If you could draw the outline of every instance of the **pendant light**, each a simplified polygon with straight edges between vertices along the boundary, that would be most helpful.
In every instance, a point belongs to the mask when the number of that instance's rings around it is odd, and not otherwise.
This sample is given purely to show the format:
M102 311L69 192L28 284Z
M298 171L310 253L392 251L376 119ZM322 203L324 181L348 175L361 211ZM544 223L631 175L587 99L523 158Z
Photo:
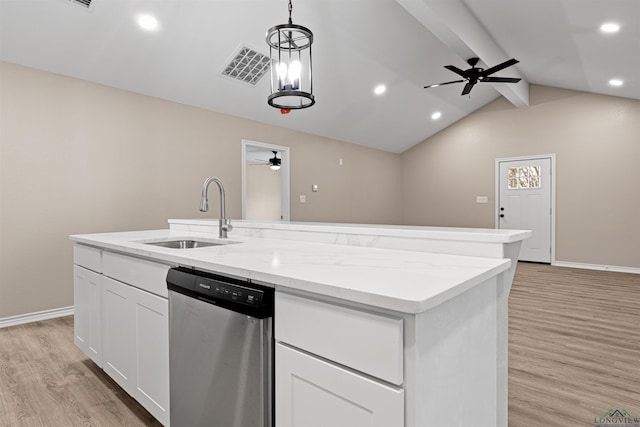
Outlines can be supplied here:
M313 94L311 48L313 41L313 34L308 28L291 23L292 4L290 0L288 4L289 18L288 23L274 26L267 31L266 40L270 48L271 78L271 93L268 97L268 105L281 109L281 113L285 114L294 109L302 109L307 108L315 104L315 99Z

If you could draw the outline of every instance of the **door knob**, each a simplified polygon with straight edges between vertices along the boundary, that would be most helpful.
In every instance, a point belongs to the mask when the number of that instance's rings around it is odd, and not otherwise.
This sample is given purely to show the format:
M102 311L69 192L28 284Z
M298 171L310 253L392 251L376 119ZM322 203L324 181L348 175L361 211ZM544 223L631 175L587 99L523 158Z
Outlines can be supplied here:
M504 214L500 214L500 218L504 218Z

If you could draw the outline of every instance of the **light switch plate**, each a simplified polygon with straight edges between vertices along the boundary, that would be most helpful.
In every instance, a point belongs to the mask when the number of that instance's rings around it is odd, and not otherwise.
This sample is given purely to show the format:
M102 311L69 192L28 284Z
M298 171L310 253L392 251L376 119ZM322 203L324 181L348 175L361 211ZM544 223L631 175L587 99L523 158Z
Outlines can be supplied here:
M312 191L314 192L318 192L318 185L314 184L312 186Z
M488 202L488 196L476 196L476 203L483 204L487 204Z
M300 203L306 203L306 195L300 195L299 198Z

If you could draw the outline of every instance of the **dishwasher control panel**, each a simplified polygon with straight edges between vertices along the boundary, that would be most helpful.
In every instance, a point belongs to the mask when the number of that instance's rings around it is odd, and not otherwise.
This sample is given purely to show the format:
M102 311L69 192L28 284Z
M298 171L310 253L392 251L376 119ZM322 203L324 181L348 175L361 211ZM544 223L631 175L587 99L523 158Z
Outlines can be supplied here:
M225 283L201 277L196 278L196 292L218 298L224 300L252 306L259 306L262 301L264 292L260 290L247 288L239 285Z
M217 273L202 271L187 267L170 268L167 274L167 287L170 292L177 292L195 299L246 315L260 319L273 316L274 302L274 288L264 283L256 283L247 278L236 277Z

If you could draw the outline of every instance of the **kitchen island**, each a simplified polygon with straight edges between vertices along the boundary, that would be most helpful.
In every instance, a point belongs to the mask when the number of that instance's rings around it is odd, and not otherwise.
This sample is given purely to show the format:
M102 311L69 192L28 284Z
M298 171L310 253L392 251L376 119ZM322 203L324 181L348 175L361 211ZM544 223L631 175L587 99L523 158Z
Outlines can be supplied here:
M429 227L396 227L341 224L263 223L236 221L225 245L188 249L171 249L147 244L156 240L211 239L217 235L217 221L197 220L171 220L169 230L160 230L71 236L76 243L76 269L93 271L95 287L83 297L102 309L102 321L109 307L103 285L127 284L160 305L166 294L162 277L171 266L184 266L241 277L273 285L276 290L275 326L276 352L276 381L275 404L277 426L312 425L358 425L365 420L380 427L447 425L506 426L507 299L521 240L531 235L526 231L448 229ZM110 354L107 345L118 345L119 341L98 336L76 340L94 342L86 352L113 377L123 374L116 361L107 360L96 353ZM152 400L150 412L166 424L168 407L163 401L165 383L153 384L160 395ZM164 333L160 327L154 334L139 333L140 338L152 336L164 344ZM142 401L149 391L134 395L143 385L129 386L130 394ZM141 375L128 374L122 382ZM163 313L161 306L152 312Z

